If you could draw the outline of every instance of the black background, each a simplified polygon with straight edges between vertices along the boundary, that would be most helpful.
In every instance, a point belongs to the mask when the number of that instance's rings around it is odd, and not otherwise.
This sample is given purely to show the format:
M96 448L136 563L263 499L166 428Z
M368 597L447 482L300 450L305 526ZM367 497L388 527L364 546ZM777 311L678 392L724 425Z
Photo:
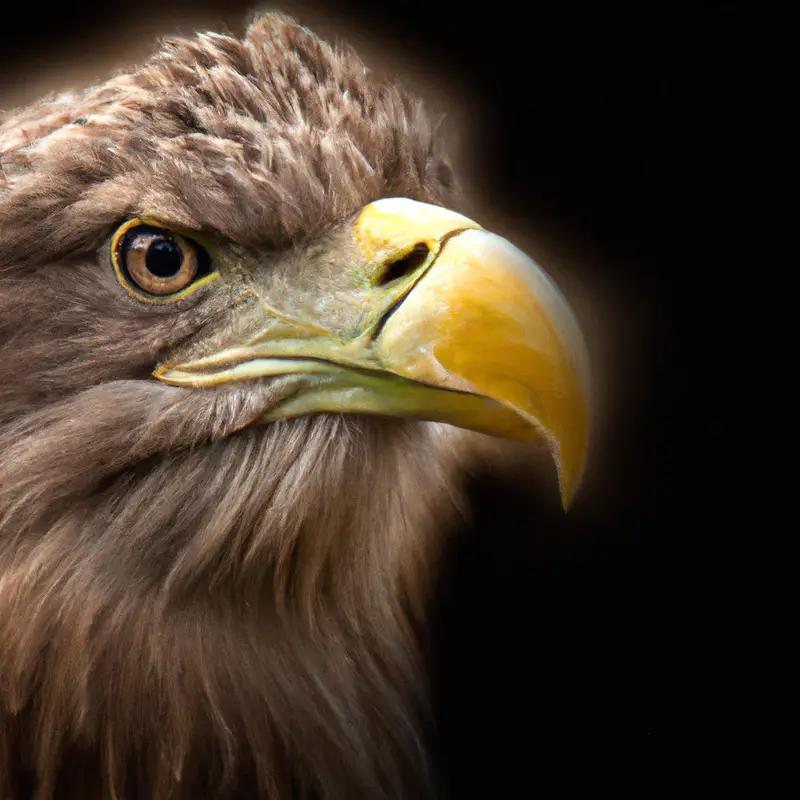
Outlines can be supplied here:
M466 96L476 179L488 202L557 235L584 255L577 277L631 299L613 313L623 379L613 391L613 426L598 454L592 467L586 493L564 517L549 485L531 499L530 490L484 480L474 485L477 521L449 556L437 606L439 758L454 797L797 797L798 741L795 595L793 435L794 299L788 284L798 262L789 242L798 205L790 159L797 139L787 123L797 94L790 90L790 65L797 29L789 3L594 3L477 4L424 2L330 2L308 5L389 45ZM2 68L8 75L69 40L90 42L108 18L101 4L61 4L45 15L39 7L4 15ZM146 2L113 11L119 31L133 15L151 13ZM245 4L203 5L229 21Z

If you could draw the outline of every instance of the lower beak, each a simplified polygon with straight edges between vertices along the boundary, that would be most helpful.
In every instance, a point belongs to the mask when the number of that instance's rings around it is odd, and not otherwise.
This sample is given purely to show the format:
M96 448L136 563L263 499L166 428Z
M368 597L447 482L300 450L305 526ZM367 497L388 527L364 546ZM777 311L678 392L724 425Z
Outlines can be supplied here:
M366 207L355 221L351 235L364 259L363 275L386 274L387 263L423 244L428 254L410 273L384 286L376 282L359 296L368 308L360 331L350 337L320 335L313 338L271 340L261 335L193 361L159 366L154 376L172 385L204 386L290 374L307 375L306 388L264 413L264 421L321 412L382 414L438 421L502 437L546 441L557 465L563 505L567 507L579 485L587 457L589 434L588 360L582 333L564 297L542 269L513 245L455 212L402 198L379 200Z

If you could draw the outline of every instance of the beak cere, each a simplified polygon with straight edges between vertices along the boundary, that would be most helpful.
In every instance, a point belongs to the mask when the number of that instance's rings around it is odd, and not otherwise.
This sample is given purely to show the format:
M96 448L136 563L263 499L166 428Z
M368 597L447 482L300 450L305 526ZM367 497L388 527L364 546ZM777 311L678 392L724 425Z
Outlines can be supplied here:
M568 505L580 483L586 460L589 436L589 371L585 344L575 317L554 283L530 258L505 240L453 211L403 198L379 200L365 207L347 232L347 248L360 263L351 265L352 300L362 311L355 335L318 320L317 331L334 331L309 338L307 325L299 336L266 337L263 333L193 361L159 366L154 376L172 385L206 386L291 373L309 376L308 389L264 413L264 421L318 412L373 413L439 421L507 438L546 440L557 465L564 507ZM396 264L406 267L393 273Z

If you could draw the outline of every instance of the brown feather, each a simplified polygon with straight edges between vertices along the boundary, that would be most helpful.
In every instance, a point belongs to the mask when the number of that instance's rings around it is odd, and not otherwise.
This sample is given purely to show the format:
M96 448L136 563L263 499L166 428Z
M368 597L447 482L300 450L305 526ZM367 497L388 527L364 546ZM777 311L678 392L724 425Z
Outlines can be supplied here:
M209 34L168 42L145 66L84 92L61 96L9 115L0 128L0 707L0 798L164 798L230 797L423 798L435 793L425 753L426 697L418 629L443 532L459 506L459 473L476 436L436 424L329 416L248 428L264 408L294 390L292 380L197 393L157 384L149 375L160 354L197 330L203 312L145 307L124 296L97 251L119 220L148 213L251 247L285 249L332 226L375 198L400 195L457 206L452 185L442 182L442 147L429 112L397 86L374 80L353 53L329 47L284 16L271 14L254 23L242 40Z

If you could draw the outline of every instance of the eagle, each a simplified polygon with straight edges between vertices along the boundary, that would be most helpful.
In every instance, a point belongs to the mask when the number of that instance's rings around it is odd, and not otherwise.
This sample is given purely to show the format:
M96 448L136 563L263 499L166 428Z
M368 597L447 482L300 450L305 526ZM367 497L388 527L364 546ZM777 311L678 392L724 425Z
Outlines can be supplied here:
M588 454L591 408L587 348L574 313L546 272L514 245L469 217L437 114L400 84L370 71L349 47L326 43L287 15L273 12L256 17L242 37L210 33L164 39L150 60L87 89L54 96L4 115L0 127L0 796L5 800L183 798L432 798L440 791L429 753L430 712L426 672L426 623L442 547L468 502L466 479L477 463L508 467L513 442L529 442L551 453L565 508L578 489Z

